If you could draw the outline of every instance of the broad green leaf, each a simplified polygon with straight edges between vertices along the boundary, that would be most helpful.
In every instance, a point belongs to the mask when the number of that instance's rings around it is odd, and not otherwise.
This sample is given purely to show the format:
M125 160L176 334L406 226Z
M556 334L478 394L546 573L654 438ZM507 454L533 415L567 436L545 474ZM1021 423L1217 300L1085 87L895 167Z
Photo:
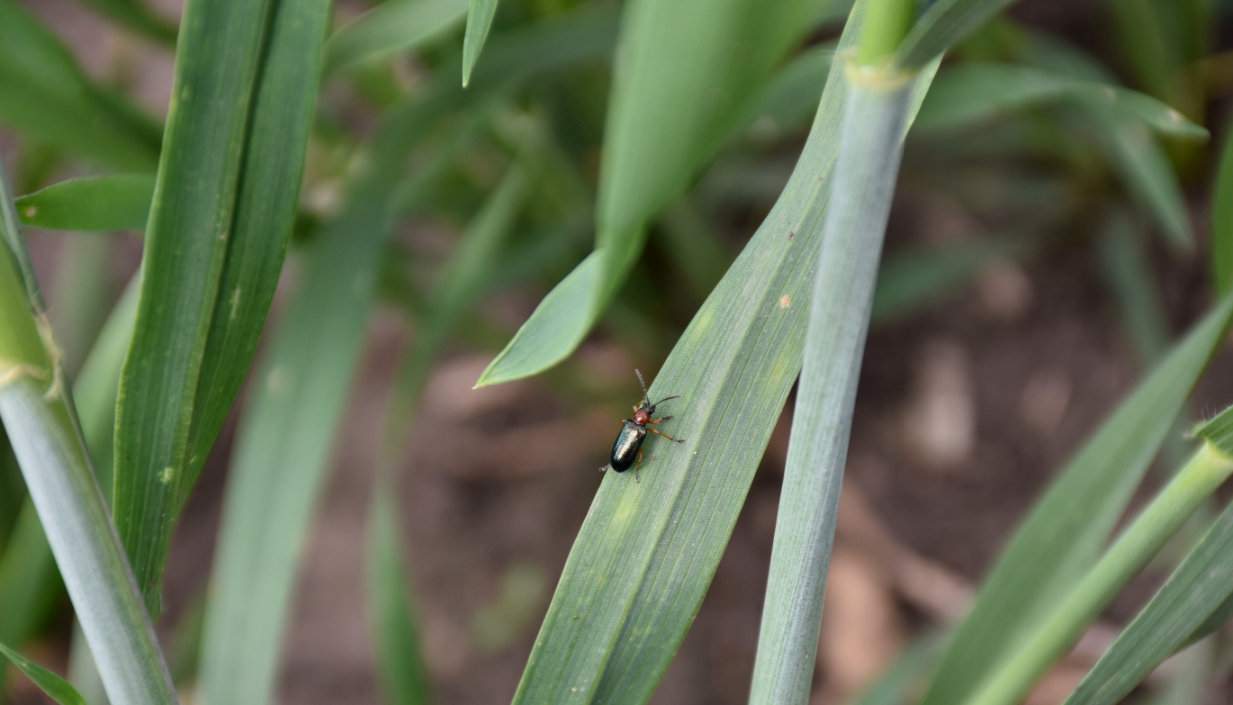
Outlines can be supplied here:
M1222 342L1233 311L1233 297L1226 297L1186 336L1120 406L1069 462L1016 532L986 578L969 615L959 627L926 696L925 705L958 704L971 693L976 684L993 666L1013 653L1023 637L1044 617L1098 556L1106 538L1160 446L1189 393L1217 346Z
M761 88L784 53L808 27L816 10L816 0L791 0L769 4L755 0L635 0L626 5L605 134L597 216L596 249L551 292L479 378L477 387L530 376L562 361L582 342L640 255L647 225L660 211L678 197L746 115L748 98Z
M150 169L158 158L161 131L158 124L129 105L124 98L93 82L84 72L58 38L13 0L0 0L0 121L23 134L61 149L67 153L84 157L102 164L124 169Z
M58 675L26 658L3 643L0 643L0 654L27 676L36 686L59 705L85 705L85 701L70 684Z
M998 115L1052 102L1070 101L1100 109L1102 113L1116 113L1135 120L1161 134L1192 139L1207 139L1207 130L1187 120L1181 113L1149 96L1101 82L1076 79L1025 66L984 63L965 63L944 72L922 107L918 128L924 130L954 129L968 126Z
M177 701L151 625L92 470L68 390L25 251L17 233L16 221L4 182L0 176L0 329L0 415L18 460L29 493L90 646L97 656L103 681L111 700L136 705L166 705Z
M325 68L327 73L364 62L373 61L416 48L444 34L459 24L467 12L466 0L397 0L380 4L333 34L326 43L326 59Z
M1210 256L1213 276L1216 290L1222 293L1227 292L1233 284L1233 120L1226 129L1225 143L1220 156L1212 194L1211 213Z
M467 15L467 20L464 38L463 51L462 85L466 87L469 83L470 77L477 62L489 32L498 7L498 0L470 0Z
M147 174L121 174L114 175L69 179L17 198L16 203L19 216L24 224L45 229L92 231L141 230L145 228L155 183L154 175Z
M647 458L640 470L606 474L568 558L515 697L515 703L644 703L653 691L685 635L714 574L776 420L799 369L808 296L837 142L836 130L845 90L833 68L814 125L789 185L773 210L694 318L650 387L650 396L683 395L663 409L675 417L663 429L685 441L677 445L653 437L645 446Z
M391 484L386 478L376 484L370 510L368 535L367 580L369 618L377 647L376 654L378 676L390 705L424 705L430 701L428 674L424 668L419 623L410 608L411 587L404 557L405 553L399 532Z
M960 41L1007 6L1014 0L937 0L930 3L899 46L896 59L898 65L908 70L923 66Z
M840 146L833 173L810 303L803 360L779 505L750 698L751 705L804 705L810 698L826 582L858 383L868 329L881 251L902 153L903 137L910 118L912 92L918 82L850 60L843 73L847 83L846 102L838 138ZM932 74L919 82L927 85Z
M173 527L245 376L274 292L296 210L308 134L314 113L321 45L330 11L326 0L291 3L249 2L223 3L189 0L177 51L176 77L165 144L146 233L141 296L136 331L122 377L117 407L114 516L148 603L157 614L162 570Z

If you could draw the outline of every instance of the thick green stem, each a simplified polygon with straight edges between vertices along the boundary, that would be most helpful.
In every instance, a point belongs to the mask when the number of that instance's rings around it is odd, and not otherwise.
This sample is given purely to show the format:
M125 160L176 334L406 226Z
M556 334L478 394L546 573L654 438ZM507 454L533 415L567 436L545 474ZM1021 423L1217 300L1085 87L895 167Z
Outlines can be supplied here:
M915 0L870 0L868 7L858 49L858 62L866 66L878 63L894 54L911 26L915 8Z
M1030 633L1015 653L990 675L972 697L967 699L966 705L1013 705L1020 702L1036 681L1070 647L1120 590L1159 550L1192 513L1233 471L1233 458L1209 442L1204 442L1170 482L1142 512L1040 626Z

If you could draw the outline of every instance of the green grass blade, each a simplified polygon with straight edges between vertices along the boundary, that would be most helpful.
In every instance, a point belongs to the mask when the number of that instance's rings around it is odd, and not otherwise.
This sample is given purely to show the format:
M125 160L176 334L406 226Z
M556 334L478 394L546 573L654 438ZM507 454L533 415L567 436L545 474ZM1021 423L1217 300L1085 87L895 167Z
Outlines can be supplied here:
M143 0L82 0L88 4L132 30L155 41L169 45L174 44L177 33L176 26L158 15Z
M901 155L913 84L907 76L892 75L854 63L846 65L847 102L839 138L840 144L822 236L821 252L809 307L808 328L778 514L749 703L755 705L807 703L811 691L825 587L860 370L869 323L878 265Z
M118 95L94 83L84 72L58 38L13 0L0 0L0 121L37 140L106 165L123 169L151 169L158 158L161 130L157 123L141 114Z
M363 342L378 256L390 226L379 207L367 213L351 211L320 234L306 253L305 283L276 332L269 355L256 377L260 385L241 421L225 502L210 605L207 612L202 671L202 690L205 703L268 702L272 696L284 624L289 613L289 599L299 555L328 461L334 433L342 414Z
M258 2L214 3L190 0L185 11L166 140L148 224L137 329L122 378L117 410L115 518L150 606L157 606L162 570L173 526L247 371L277 281L295 213L307 139L314 109L321 46L329 13L326 0L286 3Z
M1090 120L1099 145L1104 148L1126 188L1137 201L1156 221L1170 245L1181 251L1191 250L1194 245L1185 198L1176 174L1166 152L1152 137L1142 125L1136 124L1123 114L1106 111L1096 111Z
M416 48L448 32L460 23L467 11L466 0L400 0L379 5L337 31L327 40L325 69L327 73L366 62L373 61Z
M410 427L423 385L440 350L469 307L482 293L487 293L498 260L496 256L526 195L528 180L524 168L515 165L467 229L434 290L418 329L414 349L404 360L390 404L383 455L380 460L369 519L368 599L371 628L376 648L378 677L389 702L395 705L421 705L428 701L429 684L420 644L418 621L412 616L411 589L398 528L392 468L404 457L406 429Z
M812 19L814 6L809 0L791 0L770 5L753 0L636 0L626 5L605 135L595 250L545 298L511 341L480 376L477 387L531 376L563 360L583 341L640 254L649 221L684 192L685 188L747 113L747 100L759 91L783 55Z
M515 697L515 703L643 703L650 696L689 627L713 575L779 412L799 369L808 292L837 144L836 128L844 100L844 83L835 79L833 67L810 137L790 182L776 206L690 324L653 383L650 396L684 395L667 410L675 417L664 430L686 441L675 445L654 438L646 444L647 459L636 482L632 472L606 475L574 544ZM849 43L855 21L845 31Z
M390 483L383 478L375 485L369 521L367 564L370 568L367 583L371 627L376 645L377 672L388 703L392 705L424 705L430 701L428 675L424 666L418 622L410 610L411 589L404 557L403 543L400 538Z
M307 252L306 286L287 312L256 379L263 380L242 420L226 501L214 576L214 597L207 611L201 682L207 703L266 702L270 696L300 548L320 488L334 428L341 414L371 300L381 246L392 230L393 212L433 174L423 173L403 189L408 153L453 109L465 104L476 107L529 78L599 56L612 34L613 15L605 8L590 9L493 39L489 56L499 59L477 69L472 89L464 94L455 81L445 79L387 114L363 159L368 167L355 173L343 212L320 233ZM582 37L586 41L575 45L564 40Z
M964 38L1007 6L1014 0L937 0L929 5L901 43L897 52L896 63L906 69L920 68Z
M1207 130L1186 119L1182 114L1162 102L1137 92L1096 81L1079 80L1029 67L1003 64L965 63L944 72L923 105L917 125L920 130L951 130L966 127L1002 114L1052 102L1072 101L1131 118L1163 135L1202 140L1208 137Z
M3 643L0 643L0 656L3 656L23 673L50 698L60 705L86 705L85 701L72 685L58 675L26 658Z
M467 20L464 38L463 51L462 85L466 87L485 43L498 7L498 0L470 0L467 15Z
M1210 443L1203 443L1167 484L1134 519L1113 544L1067 593L1055 602L1050 611L1019 640L1014 651L995 667L964 702L970 705L1016 705L1028 695L1034 683L1048 671L1049 667L1066 653L1132 577L1140 571L1195 511L1233 472L1233 457Z
M989 669L1013 652L1026 632L1049 613L1056 601L1098 556L1104 541L1126 505L1207 362L1222 340L1233 313L1233 297L1227 297L1200 321L1122 404L1070 461L1018 529L983 584L971 612L958 629L924 700L925 705L949 705L963 701Z
M62 181L16 199L17 212L23 224L53 230L90 231L144 230L156 179L150 174L118 174L114 175L76 178Z
M1227 292L1233 284L1233 121L1231 121L1225 132L1225 142L1220 156L1212 194L1211 215L1211 234L1210 257L1214 282L1216 290L1221 293Z
M1188 643L1201 631L1210 618L1220 613L1220 608L1233 592L1233 563L1227 559L1233 549L1233 505L1224 511L1201 540L1187 555L1168 580L1119 636L1066 701L1065 705L1111 705L1120 702L1162 662Z
M97 655L103 681L112 700L135 705L166 705L177 701L150 622L91 467L64 378L28 262L16 230L16 222L4 183L0 178L0 236L5 246L0 253L0 414L63 579L93 652Z

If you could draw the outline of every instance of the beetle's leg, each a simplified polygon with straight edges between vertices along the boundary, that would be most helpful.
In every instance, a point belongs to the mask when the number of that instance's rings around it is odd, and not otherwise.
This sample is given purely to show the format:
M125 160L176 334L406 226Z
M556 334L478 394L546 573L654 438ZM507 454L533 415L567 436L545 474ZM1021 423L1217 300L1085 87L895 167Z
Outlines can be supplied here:
M606 472L609 466L608 465L604 465L599 468L599 472L602 473Z
M666 421L670 420L675 417L671 416L672 415L663 417L649 420L647 424L659 424Z
M675 438L654 428L648 427L647 430L674 442L683 443L684 439Z

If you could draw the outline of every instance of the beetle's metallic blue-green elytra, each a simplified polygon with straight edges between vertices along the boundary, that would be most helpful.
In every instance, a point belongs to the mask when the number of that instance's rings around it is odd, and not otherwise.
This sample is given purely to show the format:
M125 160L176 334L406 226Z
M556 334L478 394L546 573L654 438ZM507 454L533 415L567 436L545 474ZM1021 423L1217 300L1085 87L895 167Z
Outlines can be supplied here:
M677 439L652 427L673 417L653 418L657 406L669 400L679 398L677 395L668 396L655 403L650 403L645 383L640 371L634 369L644 393L641 403L634 407L634 413L632 418L624 420L622 428L615 440L612 447L608 466L602 467L601 472L610 467L617 472L623 472L641 461L641 446L646 438L648 431L674 442L683 442L683 439Z

